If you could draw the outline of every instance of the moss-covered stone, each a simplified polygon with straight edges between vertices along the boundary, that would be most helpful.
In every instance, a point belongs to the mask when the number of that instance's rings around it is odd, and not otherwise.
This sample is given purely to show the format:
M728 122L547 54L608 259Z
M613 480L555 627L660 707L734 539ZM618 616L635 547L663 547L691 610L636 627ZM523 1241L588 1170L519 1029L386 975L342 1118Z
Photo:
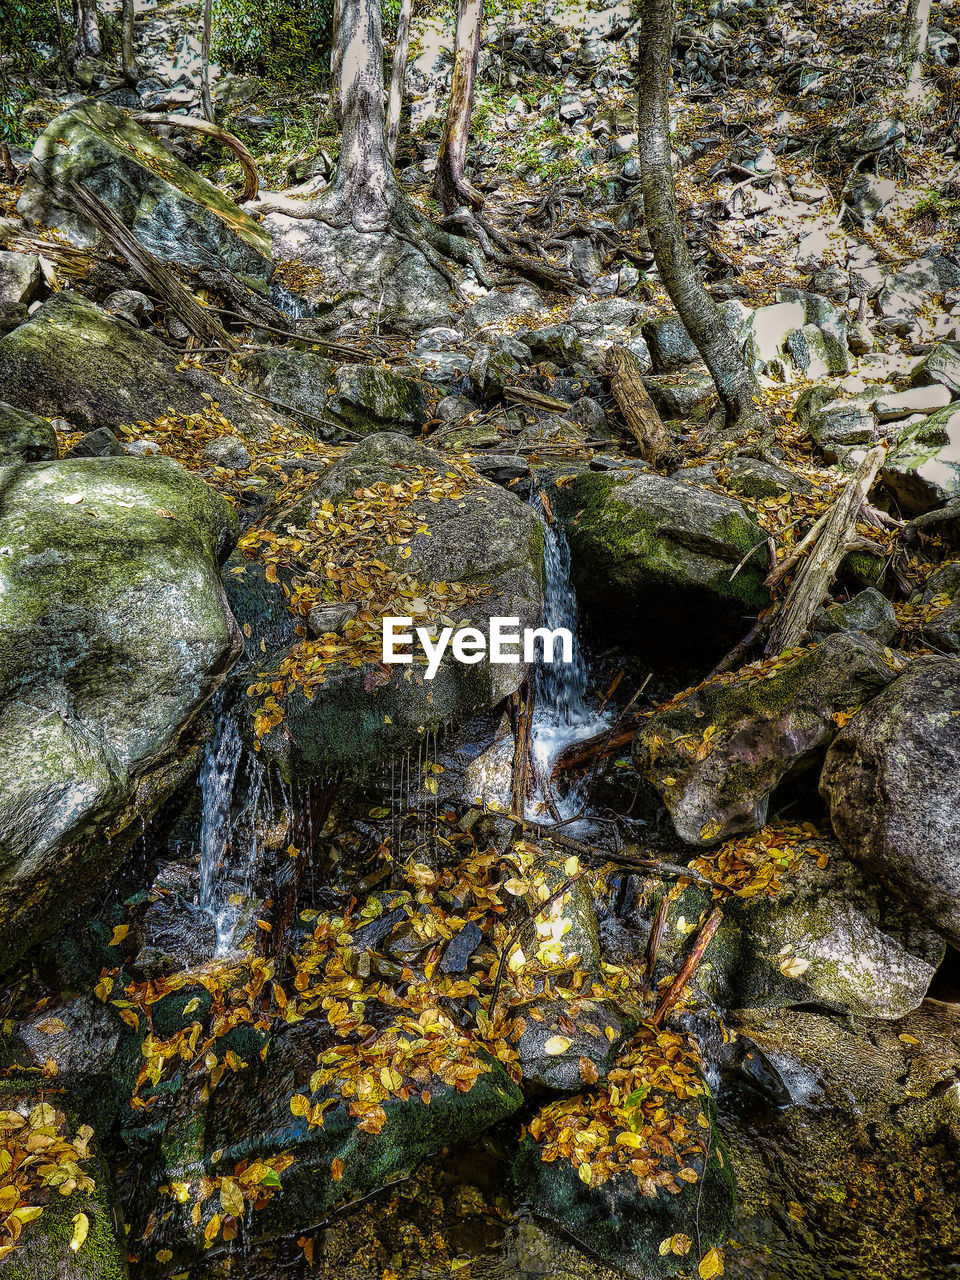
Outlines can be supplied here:
M52 120L34 145L34 165L57 183L79 182L110 206L140 242L162 260L217 269L225 266L241 275L268 277L272 270L270 236L219 189L177 159L157 136L150 132L123 111L104 102L87 99ZM99 240L98 232L77 213L61 203L48 184L30 166L18 210L36 227L53 227L77 245L90 246Z
M719 651L750 626L747 620L768 603L765 575L764 532L738 502L717 493L648 472L584 472L559 482L551 499L570 543L573 576L580 600L608 631L616 627L627 631L638 650L674 658L686 651ZM744 564L735 578L732 571L743 560Z
M56 294L27 321L0 340L0 383L7 398L20 409L65 419L82 429L127 427L162 416L204 413L215 400L224 416L238 427L254 434L265 430L276 415L268 415L250 399L199 369L178 368L178 356L156 337L110 315L78 294L65 291Z
M790 771L809 763L828 747L836 731L835 715L858 708L882 690L896 674L878 642L864 635L843 633L826 637L820 645L783 654L775 664L760 662L733 675L713 679L680 696L645 723L635 738L633 752L637 768L659 790L678 834L689 844L709 845L736 833L758 830L765 822L770 794Z
M0 526L3 571L0 595L0 902L0 963L8 961L55 927L63 912L91 893L123 855L123 840L109 843L139 812L150 811L165 793L171 753L194 716L234 662L242 643L224 596L218 564L236 538L235 516L219 495L166 458L73 459L2 469L4 504Z

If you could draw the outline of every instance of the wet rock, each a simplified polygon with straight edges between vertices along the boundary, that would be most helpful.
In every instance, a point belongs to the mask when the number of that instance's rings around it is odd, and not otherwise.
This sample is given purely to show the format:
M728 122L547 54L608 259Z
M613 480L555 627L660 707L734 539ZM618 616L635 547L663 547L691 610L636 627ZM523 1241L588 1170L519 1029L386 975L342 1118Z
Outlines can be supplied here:
M869 873L900 896L927 922L942 932L955 947L960 941L960 806L954 781L960 761L960 661L954 658L925 657L916 659L896 681L841 730L827 754L820 785L836 835L851 857Z
M799 832L791 850L801 855L788 871L779 869L776 890L759 882L745 894L724 899L724 918L709 950L706 966L697 972L696 983L709 1002L724 1011L740 1008L782 1009L804 1004L823 1006L857 1016L896 1019L920 1007L945 952L944 942L895 897L858 869L835 843L825 840L805 840ZM694 922L705 917L715 904L708 892L694 886L683 891L672 906L661 959L664 976L678 969L690 941L675 922Z
M881 474L882 482L906 513L913 514L922 513L960 494L960 405L954 404L932 414L922 421L906 428L893 437Z
M0 251L0 304L8 306L24 305L28 306L46 291L46 283L39 259L36 255L9 251Z
M69 452L66 456L71 458L94 457L115 457L124 455L125 450L112 431L105 427L101 427L85 434Z
M520 1069L526 1084L561 1093L572 1093L606 1076L616 1060L618 1050L636 1029L638 1017L626 1013L611 1001L586 998L569 1001L535 1001L528 1005L515 1006L511 1011L513 1017L523 1019L525 1027L517 1042Z
M211 695L241 649L241 638L225 601L218 566L236 536L235 516L219 496L167 458L85 458L8 469L0 539L6 545L0 655L0 832L4 884L0 890L1 964L9 961L50 931L118 865L126 848L118 835L137 813L162 799L167 762L200 706Z
M883 646L891 646L899 631L899 624L892 604L876 588L870 587L860 592L848 601L830 606L816 616L811 628L812 634L821 636L844 632L857 632L870 636Z
M207 412L211 400L218 400L222 414L237 428L259 432L278 416L265 414L252 401L201 370L178 368L178 356L155 337L109 315L82 297L64 290L49 300L25 323L0 340L0 384L16 406L52 417L63 417L81 429L109 428L119 435L139 435L134 423L174 413L190 414Z
M621 470L580 473L550 496L571 546L573 579L582 604L609 628L629 628L632 643L655 652L669 634L669 650L722 648L733 633L742 635L745 617L763 607L768 598L763 582L766 558L758 551L731 581L732 571L751 549L764 542L763 533L739 503L714 492L644 471ZM700 622L706 610L711 618L711 634L704 637Z
M425 525L424 533L411 533L404 544L389 542L385 528L374 552L380 560L422 584L464 584L472 595L462 607L451 605L453 621L486 629L491 616L520 617L520 627L538 625L542 606L542 529L530 509L511 493L485 481L464 479L461 497L429 501L429 481L437 482L449 468L448 458L394 433L372 435L321 474L306 495L277 518L282 525L305 526L319 503L353 501L355 492L379 483L392 484L418 477L427 481L424 497L413 497L407 510L415 529ZM384 666L371 658L353 666L348 659L328 667L325 681L308 700L298 689L286 695L286 714L280 728L263 741L268 754L282 756L287 766L307 776L327 776L334 767L365 773L422 741L424 734L461 719L474 710L495 706L522 682L524 664L460 663L448 651L432 681L425 680L422 666ZM239 623L250 621L255 637L267 618L292 620L280 584L274 584L270 602L249 598L254 617L248 619L244 597L231 596ZM258 670L264 670L287 655L276 650L258 659Z
M55 459L57 455L57 439L55 430L48 421L0 401L0 466L18 462L35 462Z
M638 771L654 785L665 802L678 835L688 844L711 845L734 834L758 830L765 823L771 793L791 772L819 761L837 731L835 716L862 706L895 677L881 646L866 636L843 633L829 636L813 648L789 651L774 663L756 663L730 676L717 677L679 696L647 721L634 740L633 755Z
M118 108L88 98L55 118L38 138L33 153L38 169L29 168L18 209L30 226L54 228L77 246L93 246L100 234L80 216L60 202L38 174L44 170L58 183L79 182L104 201L147 249L164 261L216 269L225 267L240 274L265 279L272 273L269 235L218 188L183 164L154 133L149 131Z

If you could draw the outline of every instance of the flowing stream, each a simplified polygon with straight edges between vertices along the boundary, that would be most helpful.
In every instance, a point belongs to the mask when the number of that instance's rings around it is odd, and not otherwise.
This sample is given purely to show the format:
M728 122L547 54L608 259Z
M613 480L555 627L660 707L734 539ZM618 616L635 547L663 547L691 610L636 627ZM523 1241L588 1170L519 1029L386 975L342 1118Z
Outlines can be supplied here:
M588 694L588 668L582 653L577 597L570 577L570 551L565 535L558 525L550 521L538 496L532 505L543 526L545 581L544 626L549 629L566 628L573 637L572 662L556 660L548 664L540 655L536 673L536 700L531 735L531 745L538 772L547 780L554 761L567 746L600 733L610 721ZM574 787L556 804L563 818L570 818L583 804L580 791ZM538 793L527 809L530 818L543 817L545 798Z

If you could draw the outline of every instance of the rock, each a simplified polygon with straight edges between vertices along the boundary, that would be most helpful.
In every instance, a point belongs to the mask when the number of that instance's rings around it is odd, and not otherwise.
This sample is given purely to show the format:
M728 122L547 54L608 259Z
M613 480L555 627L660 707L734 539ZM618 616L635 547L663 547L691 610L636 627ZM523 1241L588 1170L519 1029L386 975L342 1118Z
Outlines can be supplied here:
M806 324L806 310L802 302L794 300L774 303L756 309L745 324L745 354L753 360L755 369L762 370L773 361L780 358L785 348L788 335Z
M915 366L910 377L910 384L915 387L938 385L946 386L954 396L960 397L960 342L944 342L934 346L927 356Z
M530 475L530 466L528 461L519 455L491 453L487 455L479 455L471 459L471 465L477 473L499 484L509 485L511 481L522 479Z
M896 1019L920 1007L945 953L945 944L911 912L857 868L833 841L805 838L798 832L793 842L782 841L767 855L772 876L765 881L760 874L723 902L724 917L696 983L708 1003L727 1013L735 1009L784 1009L796 1005L821 1006L854 1016ZM677 972L689 943L684 933L685 922L701 920L716 905L710 892L691 885L671 905L660 964L664 976ZM743 841L742 863L763 857L763 834L752 849L752 841ZM737 861L739 844L730 852ZM773 861L779 854L787 863Z
M948 562L929 576L925 584L921 602L926 608L921 631L924 642L943 652L954 654L960 652L960 562Z
M134 325L156 314L156 308L151 300L142 292L132 289L121 289L113 292L103 301L103 308L108 314L115 315Z
M854 356L862 356L868 354L874 350L876 343L875 338L868 324L864 321L854 321L849 324L847 336L847 343L848 349Z
M633 643L656 649L665 639L673 655L686 643L688 647L721 648L732 635L742 635L746 617L763 607L769 598L763 583L766 562L758 550L731 582L732 571L748 552L764 542L763 532L738 502L719 494L645 471L582 472L550 495L570 544L572 576L582 604L609 628L628 628ZM705 639L700 623L705 610L711 618L711 635Z
M58 449L56 432L48 421L0 401L0 465L4 466L17 462L36 462L56 459Z
M833 605L819 613L814 620L811 629L814 635L822 636L843 632L857 632L870 636L883 646L891 646L899 631L899 624L892 604L876 588L868 587L846 602Z
M716 397L716 387L710 374L697 368L689 367L680 374L649 376L643 378L643 383L660 415L664 420L696 418L702 418Z
M872 407L879 422L895 421L917 413L928 415L950 404L952 398L950 389L942 384L933 383L925 386L917 386L902 392L879 396Z
M470 414L478 412L478 406L466 397L461 395L447 395L437 405L437 416L445 422L450 423L459 422Z
M237 436L223 435L214 439L204 448L204 457L216 466L231 470L245 470L250 467L252 459L248 450L241 439Z
M52 417L65 417L77 427L89 430L107 426L119 436L141 434L132 424L168 415L170 409L182 415L208 412L211 399L219 402L221 412L235 427L260 433L278 416L266 414L249 399L200 369L178 369L178 356L155 337L110 316L87 300L64 290L50 299L25 323L0 340L0 382L13 404Z
M422 383L417 379L405 376L399 369L369 365L343 365L336 369L332 379L331 394L323 412L355 434L366 435L387 430L418 434L427 419L426 402Z
M466 594L462 607L451 601L447 611L456 623L468 619L484 631L491 616L520 617L520 628L539 624L542 605L542 530L531 510L510 492L483 481L465 466L449 497L442 490L450 459L398 435L385 433L369 437L322 473L305 496L277 517L277 527L305 527L321 503L339 504L344 522L377 514L375 491L361 512L353 507L355 491L422 480L425 492L406 494L401 511L413 526L399 542L388 524L371 534L370 554L393 571L407 575L411 615L419 626L416 591L429 596L432 584L463 584ZM493 707L515 690L525 676L523 664L458 663L448 652L432 681L424 680L423 666L385 665L357 641L357 662L351 663L350 651L324 668L324 682L311 686L309 699L297 685L286 694L283 724L262 740L266 754L281 756L287 768L308 777L324 777L337 767L360 774L369 773L421 741L424 734L458 721L474 710ZM295 624L279 582L265 601L249 601L231 591L231 602L239 623L251 625L250 649L259 645L265 625ZM263 671L287 657L285 644L257 658L257 671ZM436 502L430 500L430 487L440 487ZM375 610L382 593L372 587ZM359 595L343 601L360 603Z
M602 1084L579 1097L554 1103L535 1114L521 1142L513 1170L514 1183L536 1216L557 1224L593 1256L615 1264L619 1272L637 1280L657 1280L681 1274L682 1260L660 1250L661 1242L682 1234L699 1243L704 1255L726 1238L733 1212L735 1178L714 1119L717 1115L707 1086L670 1032L663 1036L675 1052L673 1077L655 1066L657 1052L649 1043L654 1033L646 1031L640 1044L612 1075L623 1097L635 1100L630 1106L611 1100L610 1090ZM592 1120L600 1128L595 1140L581 1143L557 1140L565 1128L573 1136L584 1131ZM617 1138L625 1134L649 1135L648 1142L626 1148L631 1156L622 1155ZM664 1138L656 1138L657 1125L650 1119L658 1106ZM681 1167L690 1171L691 1180L675 1178ZM673 1142L666 1134L682 1135Z
M0 303L0 337L3 337L28 319L28 310L25 304L17 303Z
M644 723L634 740L633 757L638 770L659 791L678 835L689 845L710 845L737 833L756 831L765 823L771 794L788 776L820 759L837 731L834 717L864 704L894 678L881 646L864 635L842 633L828 636L819 645L782 654L775 664L760 661L731 675L713 678L679 696Z
M808 324L792 332L787 339L787 349L792 359L794 367L808 379L813 380L829 375L847 372L850 367L846 343L837 339L815 324Z
M71 458L92 457L113 457L122 456L126 451L113 433L107 428L97 428L96 430L86 433L69 452L66 456Z
M560 120L571 125L582 119L587 115L587 110L581 99L576 95L565 95L560 101L558 112Z
M529 349L514 338L501 338L491 345L483 345L479 347L470 367L470 382L476 394L484 400L491 400L500 397L507 385L515 384L519 377L522 364L531 362Z
M526 1026L516 1043L520 1067L525 1084L561 1093L575 1093L584 1086L582 1059L592 1063L599 1079L605 1079L622 1045L636 1030L638 1018L625 1013L613 1001L585 998L572 1001L535 1001L528 1005L513 1006L512 1016L522 1018Z
M44 1280L55 1275L58 1280L127 1280L126 1241L117 1224L111 1192L109 1168L94 1137L83 1142L80 1123L69 1100L64 1102L62 1087L57 1094L37 1089L36 1081L29 1073L13 1073L0 1087L0 1106L6 1111L19 1113L26 1122L39 1104L50 1106L51 1123L37 1137L52 1136L70 1144L73 1152L64 1152L65 1158L80 1156L76 1163L92 1184L88 1193L81 1186L66 1195L59 1193L43 1197L43 1213L33 1221L27 1221L12 1253L4 1258L3 1271L8 1280ZM81 1250L71 1248L77 1214L85 1214L89 1229ZM14 1138L8 1139L17 1149L17 1169L26 1158L36 1163L35 1149ZM27 1204L37 1203L34 1190Z
M235 516L222 498L167 458L82 458L7 469L0 538L4 545L0 629L0 860L4 873L0 897L0 964L5 965L54 928L117 867L125 851L122 829L165 797L167 783L179 781L176 747L197 711L216 689L243 644L224 597L218 566L236 536Z
M147 249L162 260L189 266L229 270L264 280L272 274L270 236L219 189L183 164L154 133L149 131L120 109L88 98L53 119L38 138L33 151L34 159L56 182L79 182L104 201ZM30 167L17 208L31 227L54 228L71 242L84 248L98 243L99 233L71 208L62 205Z
M628 298L612 297L596 299L580 296L573 305L569 318L570 324L582 332L581 326L589 327L589 331L607 328L618 328L629 329L635 322L642 306L636 300Z
M46 283L39 259L36 255L9 251L0 251L0 304L7 306L23 305L28 306L46 291Z
M494 325L519 317L541 313L546 305L542 293L532 284L520 284L511 291L492 291L474 303L462 314L462 326L468 332Z
M743 1013L730 1020L731 1048L724 1050L718 1096L729 1157L738 1175L738 1203L732 1231L746 1257L775 1258L779 1276L828 1275L838 1256L873 1257L888 1276L937 1274L945 1238L952 1252L959 1247L957 1186L954 1173L927 1182L922 1169L942 1166L943 1134L954 1131L960 1117L952 1078L958 1051L958 1023L953 1007L932 1001L900 1021L847 1021L806 1009ZM803 1224L782 1209L803 1200Z
M877 439L876 421L872 409L872 396L855 396L848 399L833 398L832 387L813 387L802 393L795 406L795 419L805 429L829 460L835 461L851 448L872 443Z
M878 303L882 317L914 322L920 311L949 289L956 289L960 284L960 269L941 256L922 258L908 264L889 277L879 297Z
M907 514L922 513L960 494L960 405L951 405L906 428L892 439L880 476L885 486Z
M336 366L334 362L314 351L285 348L267 348L256 351L244 352L238 358L244 377L244 383L250 390L289 407L290 413L322 416L329 395ZM304 425L312 434L323 435L326 431L321 423L308 418Z
M921 657L842 729L827 754L820 785L836 835L850 856L878 881L901 896L924 919L956 946L960 940L960 815L955 780L960 761L960 661L954 658Z
M780 497L786 494L806 494L812 492L812 486L806 478L784 467L748 457L735 456L729 460L724 486L728 491L756 499Z
M642 335L648 347L654 370L658 373L670 373L687 365L701 362L700 353L679 317L675 315L668 315L646 323L642 327Z
M873 174L855 173L848 178L842 193L842 202L861 225L868 224L878 217L897 195L896 182Z
M333 227L318 219L293 218L281 213L269 213L261 225L272 241L276 261L298 260L304 269L304 282L296 285L299 295L322 312L325 326L349 333L368 325L418 334L431 326L456 324L456 300L447 280L413 243L391 232L360 232L351 226Z
M534 362L551 361L563 368L581 361L583 357L583 345L575 329L570 325L554 325L532 330L520 330L514 335L517 340L530 349Z

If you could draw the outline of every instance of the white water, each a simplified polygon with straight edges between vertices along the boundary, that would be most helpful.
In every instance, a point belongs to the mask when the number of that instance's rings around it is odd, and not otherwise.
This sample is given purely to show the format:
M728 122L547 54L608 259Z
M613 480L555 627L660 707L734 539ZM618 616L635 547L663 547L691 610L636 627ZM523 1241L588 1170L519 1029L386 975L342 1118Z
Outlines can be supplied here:
M588 670L582 654L577 598L570 577L570 555L568 543L561 529L549 520L538 497L532 505L543 525L545 582L544 626L550 629L566 627L573 637L573 660L569 664L558 660L548 664L539 657L536 674L536 696L531 741L534 758L544 777L549 778L553 762L566 747L601 732L609 723L609 715L602 714L588 692ZM581 808L582 796L575 787L556 802L562 817L570 817ZM528 807L527 817L542 819L547 806L539 794Z
M262 782L262 772L256 760L250 760L246 776L247 791L245 814L252 820L243 823L233 810L243 748L238 726L232 715L219 706L213 735L207 746L200 780L202 805L200 839L200 880L199 905L213 920L216 931L216 958L232 952L243 910L249 899L258 856L255 818ZM243 839L235 842L234 833L243 828Z

